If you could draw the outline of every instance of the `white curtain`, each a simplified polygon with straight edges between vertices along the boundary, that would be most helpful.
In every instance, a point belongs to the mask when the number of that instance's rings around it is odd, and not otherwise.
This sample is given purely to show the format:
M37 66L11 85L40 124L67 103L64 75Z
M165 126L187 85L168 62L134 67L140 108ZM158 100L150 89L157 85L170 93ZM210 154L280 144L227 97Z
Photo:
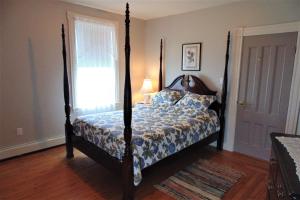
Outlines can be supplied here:
M115 108L118 98L118 56L116 32L116 27L114 23L105 22L82 18L76 18L74 22L75 36L75 56L73 68L74 100L75 112L78 114L85 114L110 110Z

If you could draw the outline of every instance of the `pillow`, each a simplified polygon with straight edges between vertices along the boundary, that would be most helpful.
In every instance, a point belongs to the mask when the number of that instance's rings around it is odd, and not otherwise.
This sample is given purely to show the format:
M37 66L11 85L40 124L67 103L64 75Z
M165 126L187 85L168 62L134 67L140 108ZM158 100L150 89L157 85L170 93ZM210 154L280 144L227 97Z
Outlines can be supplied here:
M185 96L176 103L176 106L185 107L193 107L204 111L207 110L212 103L217 100L217 97L213 95L200 95L193 93L189 92L185 94Z
M152 105L156 106L165 105L174 105L182 96L180 92L180 91L165 89L163 90L162 90L153 96L152 101Z

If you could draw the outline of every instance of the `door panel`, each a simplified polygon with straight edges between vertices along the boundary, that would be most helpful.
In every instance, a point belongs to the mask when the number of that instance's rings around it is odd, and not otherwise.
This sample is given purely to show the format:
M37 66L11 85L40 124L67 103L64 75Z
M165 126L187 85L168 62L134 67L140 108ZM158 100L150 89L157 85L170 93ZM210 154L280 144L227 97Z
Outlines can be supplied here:
M289 99L291 83L293 73L294 61L297 38L297 32L289 33L266 35L244 37L243 43L239 89L239 93L237 105L237 122L235 144L235 151L247 154L258 158L269 159L270 149L270 139L269 134L272 132L284 132L285 128Z

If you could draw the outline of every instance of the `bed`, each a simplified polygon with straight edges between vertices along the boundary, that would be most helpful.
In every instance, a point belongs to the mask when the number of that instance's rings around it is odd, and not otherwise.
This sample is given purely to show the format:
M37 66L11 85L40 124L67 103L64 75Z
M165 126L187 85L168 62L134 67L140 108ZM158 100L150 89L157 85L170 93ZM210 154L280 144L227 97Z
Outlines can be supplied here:
M134 199L134 187L138 185L142 179L142 171L146 168L171 156L175 156L178 152L196 145L203 146L211 143L217 140L217 149L222 150L224 134L224 115L226 102L228 57L230 33L228 33L226 58L224 78L224 82L222 90L221 104L217 101L212 101L207 109L199 109L190 105L180 104L181 99L189 95L201 95L216 96L216 92L209 89L202 80L195 76L191 75L182 75L176 78L169 86L164 88L164 90L179 92L182 96L177 102L171 105L138 105L132 109L130 71L129 8L127 3L126 10L126 16L125 23L126 27L125 44L125 69L124 108L122 111L115 111L77 117L72 124L70 118L69 85L68 78L66 52L64 26L62 24L62 36L64 71L64 92L66 120L65 124L66 146L67 158L73 158L73 146L91 158L100 163L107 168L122 175L123 191L123 199ZM160 57L159 84L159 90L163 90L162 85L162 42L161 40Z
M189 106L183 106L173 105L169 106L161 105L149 105L139 104L133 109L132 122L132 144L134 173L134 184L138 185L142 179L141 170L152 165L161 160L195 143L220 130L218 115L214 110L206 110L194 109ZM123 111L112 111L103 113L83 116L76 118L73 123L74 135L83 137L87 141L92 143L117 159L122 160L123 154L125 147L123 132L124 127L123 118Z

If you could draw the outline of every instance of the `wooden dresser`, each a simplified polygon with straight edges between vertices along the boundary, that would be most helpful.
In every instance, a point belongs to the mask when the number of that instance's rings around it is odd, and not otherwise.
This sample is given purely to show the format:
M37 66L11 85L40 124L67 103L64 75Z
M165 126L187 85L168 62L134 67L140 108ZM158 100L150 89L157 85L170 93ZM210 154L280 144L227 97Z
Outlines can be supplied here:
M300 200L300 183L297 175L296 174L296 167L294 162L291 158L286 149L275 137L279 136L290 137L300 137L298 136L279 133L272 133L271 135L272 147L272 151L270 161L269 177L268 184L268 190L267 199L274 200L289 200L291 199L296 200Z

